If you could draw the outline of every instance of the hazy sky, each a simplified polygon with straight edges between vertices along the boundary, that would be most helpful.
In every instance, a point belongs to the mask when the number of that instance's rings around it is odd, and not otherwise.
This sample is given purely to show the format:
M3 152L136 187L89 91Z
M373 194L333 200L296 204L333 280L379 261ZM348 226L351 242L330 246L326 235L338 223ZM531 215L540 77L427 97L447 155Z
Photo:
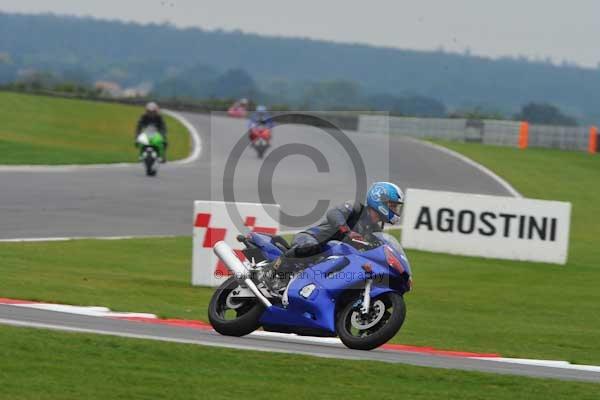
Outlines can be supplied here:
M442 47L448 51L465 51L468 47L472 53L495 57L505 55L525 55L531 58L551 58L556 64L566 60L595 68L600 61L600 0L495 0L420 0L416 1L396 0L344 1L304 0L300 1L270 0L230 1L171 0L0 0L0 11L29 12L50 12L146 22L170 22L179 26L232 29L264 34L307 37L333 40L343 42L356 42L412 49L434 49Z

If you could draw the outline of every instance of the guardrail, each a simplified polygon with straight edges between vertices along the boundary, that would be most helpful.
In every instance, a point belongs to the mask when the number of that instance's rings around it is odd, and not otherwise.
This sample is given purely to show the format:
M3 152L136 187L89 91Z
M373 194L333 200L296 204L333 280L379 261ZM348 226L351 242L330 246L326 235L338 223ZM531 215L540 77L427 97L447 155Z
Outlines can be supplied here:
M590 153L595 153L599 151L597 127L570 127L530 124L526 122L490 120L409 118L380 115L360 115L358 125L358 130L367 133L387 133L403 135L418 138L429 138L515 147L525 149L529 147L548 148L555 148L565 150L586 151Z

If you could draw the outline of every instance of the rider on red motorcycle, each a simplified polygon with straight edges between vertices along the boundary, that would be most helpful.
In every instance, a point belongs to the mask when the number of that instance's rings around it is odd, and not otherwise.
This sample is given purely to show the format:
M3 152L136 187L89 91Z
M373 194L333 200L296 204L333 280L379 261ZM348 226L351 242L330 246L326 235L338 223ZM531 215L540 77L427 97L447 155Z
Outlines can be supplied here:
M259 105L256 109L255 113L253 113L249 120L248 125L249 130L251 136L254 128L265 127L268 129L272 129L274 127L274 123L271 116L268 112L267 108L263 105Z
M252 146L257 152L259 159L262 159L266 151L270 147L271 137L271 129L273 128L274 124L272 117L268 114L265 106L258 106L255 113L251 117L249 121L249 138Z
M244 98L237 101L230 107L229 106L228 112L227 112L230 117L239 118L245 118L247 115L247 111L249 103L249 101L245 98Z

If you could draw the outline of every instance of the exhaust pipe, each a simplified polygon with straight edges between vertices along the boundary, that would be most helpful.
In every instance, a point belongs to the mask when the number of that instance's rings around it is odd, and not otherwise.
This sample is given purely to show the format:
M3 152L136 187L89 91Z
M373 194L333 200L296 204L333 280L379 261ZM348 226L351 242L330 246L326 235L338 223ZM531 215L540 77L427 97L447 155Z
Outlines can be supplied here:
M219 241L214 247L213 251L217 256L234 275L237 280L244 283L262 303L267 308L272 306L272 304L261 292L253 281L249 277L250 273L242 261L240 261L230 246L223 241Z

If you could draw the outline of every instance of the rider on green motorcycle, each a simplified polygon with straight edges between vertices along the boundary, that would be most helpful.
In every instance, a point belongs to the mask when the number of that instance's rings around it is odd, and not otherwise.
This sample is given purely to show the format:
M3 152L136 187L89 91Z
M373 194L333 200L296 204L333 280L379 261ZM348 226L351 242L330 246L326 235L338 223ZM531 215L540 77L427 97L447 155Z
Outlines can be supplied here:
M167 135L167 128L164 120L160 113L160 109L158 105L152 101L145 106L145 112L138 121L135 133L134 142L137 147L137 143L136 139L143 130L150 126L155 126L157 130L162 136L164 140L164 148L162 158L162 163L166 162L166 151L168 146Z

